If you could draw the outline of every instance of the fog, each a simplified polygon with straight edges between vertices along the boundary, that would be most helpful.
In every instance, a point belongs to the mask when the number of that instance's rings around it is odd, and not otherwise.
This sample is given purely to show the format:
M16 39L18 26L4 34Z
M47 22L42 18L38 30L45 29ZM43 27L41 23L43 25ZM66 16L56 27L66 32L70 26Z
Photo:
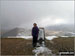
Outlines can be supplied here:
M68 24L68 25L71 24L73 25L74 23L74 1L1 1L1 17L0 22L1 20L0 25L1 23L1 29L9 29L17 27L28 28L32 28L33 24L33 23L37 23L39 27L45 27L53 25L65 24L63 25Z

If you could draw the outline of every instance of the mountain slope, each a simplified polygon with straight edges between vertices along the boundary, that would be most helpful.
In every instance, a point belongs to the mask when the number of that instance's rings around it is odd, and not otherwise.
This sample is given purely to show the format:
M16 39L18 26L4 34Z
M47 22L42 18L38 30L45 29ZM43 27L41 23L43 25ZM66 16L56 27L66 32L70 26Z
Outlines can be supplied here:
M20 34L21 36L28 35L26 34L30 35L30 30L29 30L22 28L15 28L7 32L4 33L4 35L3 33L1 37L3 38L4 37L12 36L16 36Z

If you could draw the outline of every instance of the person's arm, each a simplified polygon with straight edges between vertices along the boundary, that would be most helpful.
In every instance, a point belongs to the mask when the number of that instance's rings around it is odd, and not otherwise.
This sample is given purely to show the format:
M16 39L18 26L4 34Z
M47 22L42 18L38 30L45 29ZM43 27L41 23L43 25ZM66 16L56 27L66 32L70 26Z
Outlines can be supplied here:
M37 26L37 37L39 33L39 28Z

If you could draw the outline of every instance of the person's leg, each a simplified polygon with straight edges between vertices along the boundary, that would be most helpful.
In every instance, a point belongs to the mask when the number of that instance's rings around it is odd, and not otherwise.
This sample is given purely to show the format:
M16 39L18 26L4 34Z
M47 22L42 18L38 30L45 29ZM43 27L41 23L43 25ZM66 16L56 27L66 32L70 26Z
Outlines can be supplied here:
M32 44L34 48L34 35L33 37L33 41Z
M32 42L34 48L35 46L36 48L36 38L37 37L33 36L33 44Z
M35 36L33 36L33 47L36 47L37 43L37 39L39 39Z
M35 37L35 46L37 46L37 37Z

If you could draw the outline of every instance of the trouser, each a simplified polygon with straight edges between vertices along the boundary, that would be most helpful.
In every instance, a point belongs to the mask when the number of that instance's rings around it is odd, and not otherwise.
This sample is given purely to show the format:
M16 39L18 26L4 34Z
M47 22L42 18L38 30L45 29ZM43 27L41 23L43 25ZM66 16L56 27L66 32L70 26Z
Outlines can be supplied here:
M36 47L37 43L38 36L37 38L37 36L33 36L33 47Z

